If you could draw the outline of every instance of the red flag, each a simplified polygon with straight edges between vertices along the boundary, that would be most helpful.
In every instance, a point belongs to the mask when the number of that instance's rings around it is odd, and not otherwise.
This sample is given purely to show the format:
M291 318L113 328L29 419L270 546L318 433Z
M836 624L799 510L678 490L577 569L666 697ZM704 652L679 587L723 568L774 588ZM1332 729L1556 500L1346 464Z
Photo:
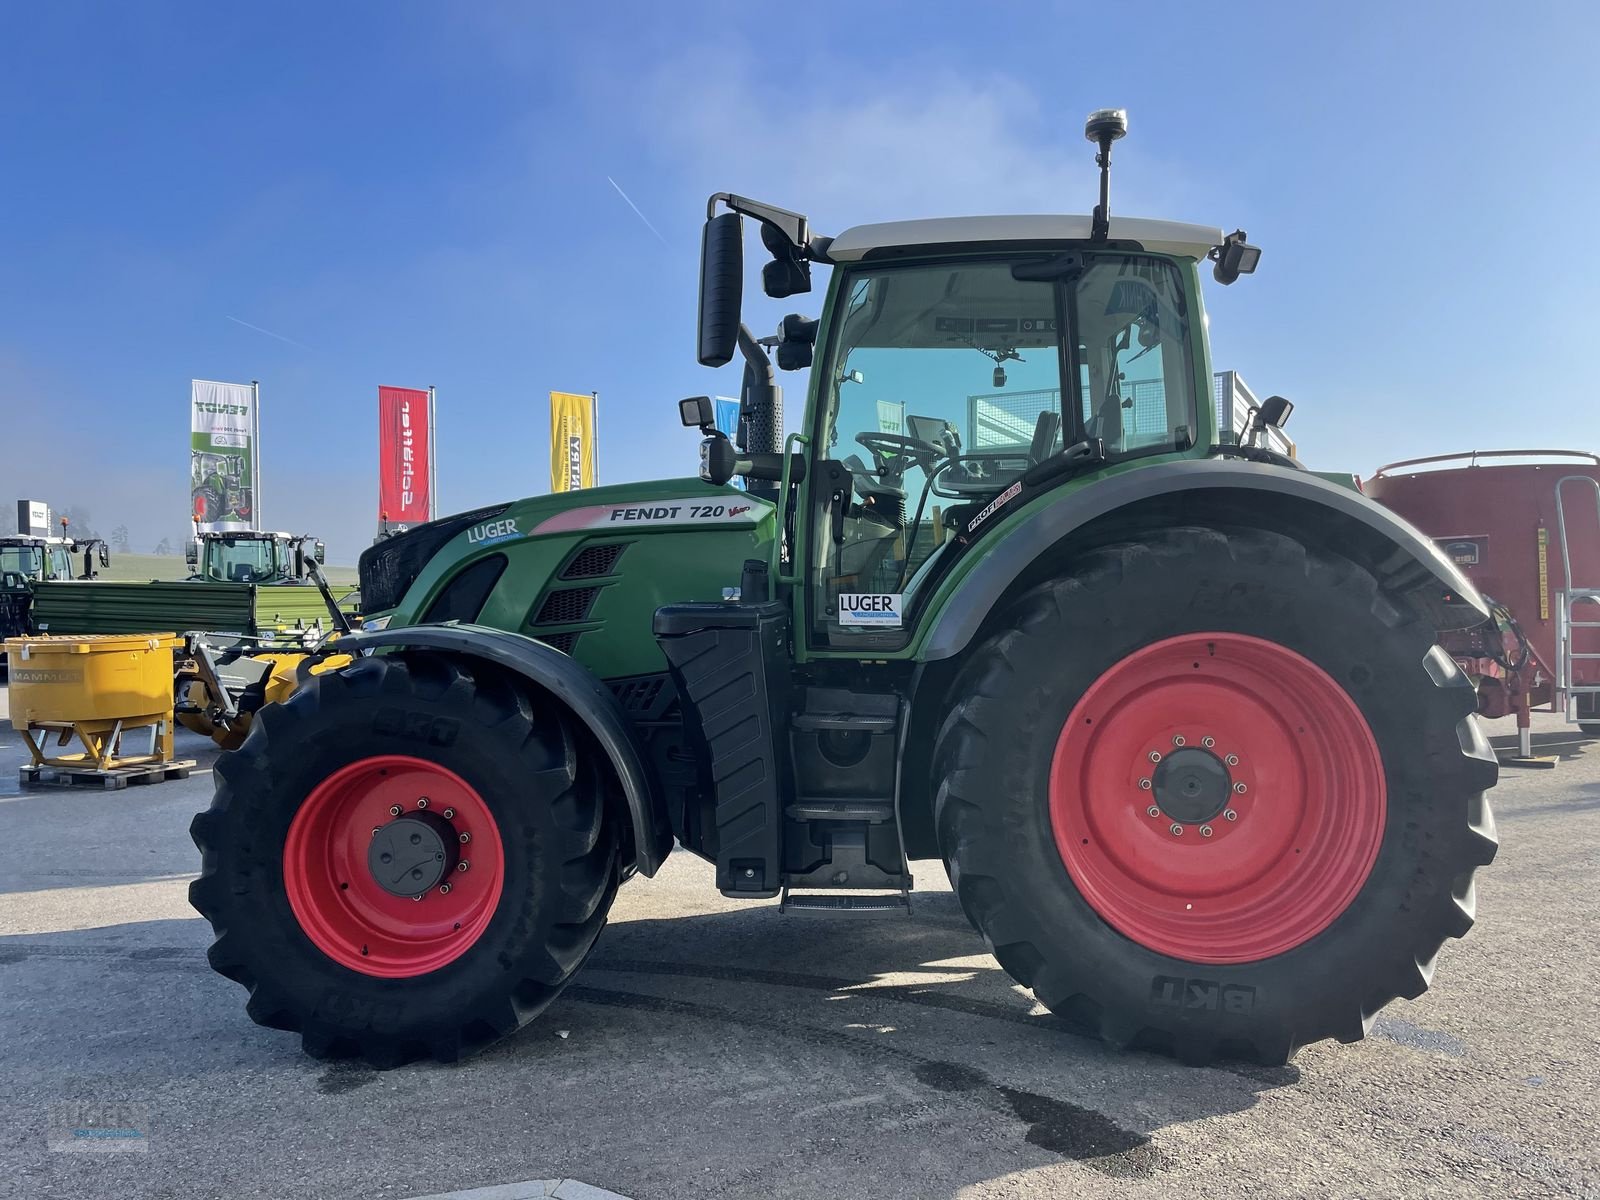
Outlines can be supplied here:
M380 520L389 524L410 525L429 521L431 468L430 457L430 419L427 391L379 386L379 500Z

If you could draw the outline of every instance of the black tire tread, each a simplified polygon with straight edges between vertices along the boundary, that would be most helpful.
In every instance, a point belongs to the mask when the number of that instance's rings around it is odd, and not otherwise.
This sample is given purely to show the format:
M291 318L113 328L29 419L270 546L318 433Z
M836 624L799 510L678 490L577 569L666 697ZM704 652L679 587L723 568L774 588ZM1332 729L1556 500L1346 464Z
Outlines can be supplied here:
M1151 1049L1199 1066L1219 1058L1244 1058L1267 1064L1285 1064L1300 1047L1324 1038L1357 1041L1369 1030L1378 1010L1398 996L1414 998L1427 988L1438 951L1447 938L1464 936L1474 921L1473 870L1492 861L1498 845L1493 818L1483 791L1495 781L1496 762L1473 718L1475 696L1470 684L1434 644L1434 630L1382 594L1371 574L1346 559L1316 554L1292 539L1265 530L1191 527L1165 530L1144 541L1107 546L1082 557L1069 575L1041 584L1017 600L998 631L972 653L950 693L964 699L945 718L935 743L934 823L954 891L970 920L989 939L1002 968L1033 991L1039 1002L1075 1027L1115 1047ZM1359 595L1375 616L1390 626L1408 625L1435 686L1438 705L1455 719L1460 753L1434 765L1449 787L1469 797L1467 816L1452 845L1437 850L1439 880L1425 934L1409 944L1389 946L1365 994L1324 1028L1263 1028L1246 1041L1219 1042L1194 1029L1174 1030L1139 1020L1121 1006L1109 1007L1063 964L1050 963L1042 949L1025 938L1005 908L999 877L1008 867L1002 847L976 827L982 809L985 730L997 722L1015 719L1013 681L1031 642L1028 636L1116 586L1133 570L1170 563L1174 570L1198 540L1223 544L1236 562L1274 560L1282 570L1298 570L1312 585Z
M442 655L412 654L362 658L335 673L313 677L286 704L263 707L240 750L219 757L215 770L216 787L211 806L192 820L191 835L201 853L201 871L190 887L190 902L211 924L216 937L206 954L214 970L248 989L247 1013L258 1025L300 1033L304 1050L316 1058L356 1057L381 1070L422 1057L452 1063L513 1032L534 1018L557 996L590 953L605 920L620 879L616 828L606 817L601 774L579 763L580 744L570 725L510 676ZM261 788L275 746L297 746L316 723L331 685L345 699L377 696L418 697L463 710L474 725L493 728L512 722L528 726L523 746L539 745L552 764L527 776L537 795L553 795L560 863L558 886L546 891L546 903L555 907L542 945L517 964L520 973L464 1011L442 1016L425 1035L397 1036L355 1033L292 1002L263 967L248 930L230 929L229 855L240 834L240 792ZM532 920L533 896L508 878L500 905L521 904L523 917Z

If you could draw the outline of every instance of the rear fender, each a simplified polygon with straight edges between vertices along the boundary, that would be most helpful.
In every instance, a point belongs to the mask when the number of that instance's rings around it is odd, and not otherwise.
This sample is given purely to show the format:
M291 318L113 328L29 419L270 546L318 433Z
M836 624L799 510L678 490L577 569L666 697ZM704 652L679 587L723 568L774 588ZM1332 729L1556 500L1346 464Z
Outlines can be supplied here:
M1019 514L1016 523L995 531L978 562L958 580L940 604L918 657L929 663L959 656L1005 599L1048 575L1061 554L1113 541L1136 539L1140 530L1178 524L1235 524L1275 530L1350 558L1371 571L1387 592L1402 597L1432 621L1438 631L1473 626L1488 618L1487 608L1471 583L1419 530L1361 494L1304 471L1226 459L1190 459L1116 473Z
M412 626L346 635L324 643L324 651L355 654L382 647L423 649L486 662L523 677L566 707L590 734L607 757L618 782L631 824L633 857L623 868L633 867L647 877L655 874L671 849L671 835L667 817L646 770L626 715L613 694L596 676L578 662L533 639L499 629L465 624Z

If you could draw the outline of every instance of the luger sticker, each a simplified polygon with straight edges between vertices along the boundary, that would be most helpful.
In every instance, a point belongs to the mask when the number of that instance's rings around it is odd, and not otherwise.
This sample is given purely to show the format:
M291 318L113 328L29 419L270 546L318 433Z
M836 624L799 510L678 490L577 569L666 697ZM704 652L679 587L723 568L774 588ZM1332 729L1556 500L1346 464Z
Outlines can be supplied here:
M899 628L902 624L902 594L883 594L841 593L839 597L839 610L838 621L841 626Z

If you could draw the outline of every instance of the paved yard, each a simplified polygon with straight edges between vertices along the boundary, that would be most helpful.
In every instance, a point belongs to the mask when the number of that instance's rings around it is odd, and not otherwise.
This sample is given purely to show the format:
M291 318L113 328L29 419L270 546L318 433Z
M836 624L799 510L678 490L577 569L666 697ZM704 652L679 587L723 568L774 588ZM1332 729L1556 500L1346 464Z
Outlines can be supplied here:
M0 1073L9 1101L0 1136L0 1195L33 1197L410 1196L533 1180L576 1179L632 1197L990 1197L1046 1195L1600 1195L1600 1048L1599 745L1544 717L1538 731L1564 757L1556 771L1505 772L1495 795L1502 854L1479 878L1479 928L1444 951L1431 993L1391 1007L1363 1045L1312 1047L1287 1069L1189 1069L1150 1055L1117 1055L1063 1031L1000 972L955 906L936 863L921 864L915 918L843 919L777 914L775 903L732 904L711 891L709 866L676 854L658 879L627 884L590 966L537 1024L469 1064L378 1072L303 1058L296 1038L255 1027L243 1014L243 991L205 966L208 930L184 898L197 861L186 826L210 794L210 744L185 735L180 754L202 760L194 779L116 793L17 792L18 737L0 725ZM53 1153L48 1136L89 1102L138 1127L146 1153Z

